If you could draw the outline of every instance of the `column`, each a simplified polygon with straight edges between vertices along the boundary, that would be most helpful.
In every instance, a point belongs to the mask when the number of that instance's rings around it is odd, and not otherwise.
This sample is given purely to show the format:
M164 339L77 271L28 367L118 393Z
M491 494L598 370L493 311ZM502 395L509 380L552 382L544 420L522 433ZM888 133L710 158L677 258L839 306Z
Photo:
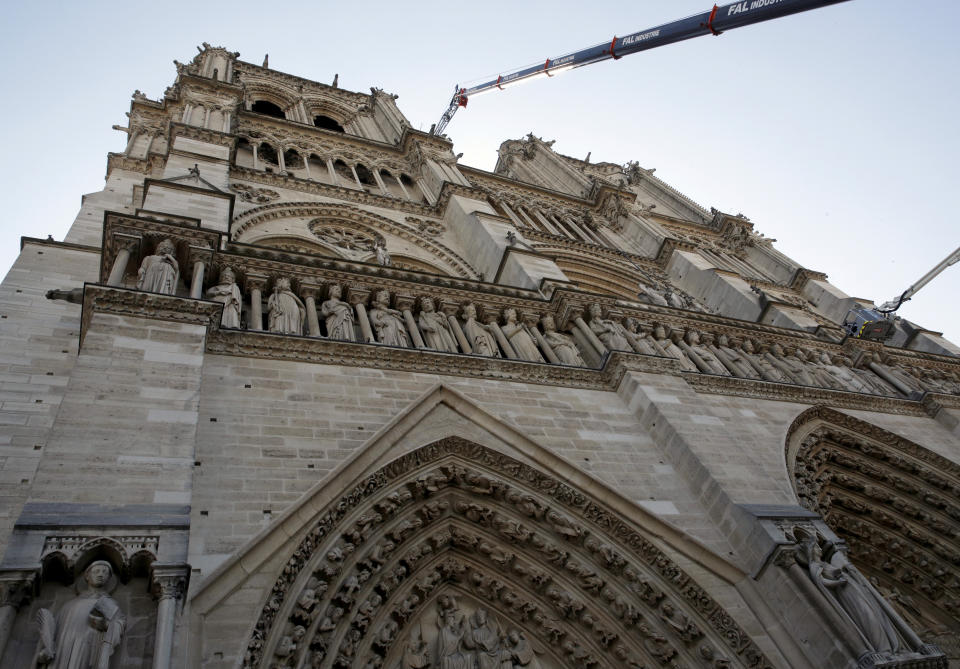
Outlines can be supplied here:
M114 240L119 247L107 281L108 286L122 286L127 267L133 250L139 246L140 238L124 235L115 235Z
M206 266L212 259L212 251L209 247L191 246L189 250L189 255L193 268L191 282L190 297L194 299L202 299L203 295L203 284Z
M278 166L280 174L285 174L286 172L284 155L285 151L282 146L277 148L278 162Z
M312 178L309 166L310 156L313 154L308 154L304 159L304 167L307 179L312 179Z
M414 344L415 348L420 349L426 348L424 341L411 311L414 301L413 296L402 296L398 295L396 299L396 306L402 313L408 330Z
M327 166L328 172L330 176L331 182L334 186L340 185L339 182L338 177L334 168L334 164L332 159L328 157L327 162Z
M354 306L360 326L361 332L361 341L368 343L376 343L365 307L365 303L369 296L370 291L365 289L349 288L347 292L347 300Z
M446 316L449 324L454 335L460 346L462 352L469 354L473 352L470 344L466 337L456 316L458 305L455 303L445 301L441 302L440 309Z
M574 322L585 338L592 346L601 358L607 353L607 347L599 340L595 334L583 320L580 314L583 312L576 312L573 317Z
M263 330L262 311L262 290L266 283L266 277L254 277L252 276L247 278L246 291L250 296L250 312L248 325L248 329L258 331Z
M37 570L10 570L0 573L0 658L2 658L14 624L18 610L23 604L28 603L33 593Z
M418 177L415 182L418 187L423 195L426 202L430 204L434 204L428 190L424 185L422 178Z
M492 316L487 319L487 324L491 329L506 356L510 359L518 359L517 355L499 326L496 316Z
M189 565L183 564L154 565L151 569L151 589L158 602L157 619L154 648L153 669L170 669L172 657L173 639L178 603L185 592L189 574Z
M384 196L390 197L391 195L387 189L379 173L379 170L374 167L371 170L375 180Z
M301 284L301 293L306 307L307 315L307 324L309 336L317 337L321 336L320 328L316 306L316 297L319 291L319 287L307 284Z
M351 164L350 167L352 173L355 180L356 185L360 190L364 190L363 184L360 181L357 173L355 167L355 165Z
M523 320L524 324L535 339L546 357L552 364L562 364L560 360L556 355L545 339L537 326L539 318L539 314L525 314Z
M260 142L255 143L257 144L252 145L253 151L253 170L259 170L259 161L258 157Z
M401 190L406 198L406 199L411 200L413 199L410 194L407 190L403 183L402 178L393 175L399 185Z

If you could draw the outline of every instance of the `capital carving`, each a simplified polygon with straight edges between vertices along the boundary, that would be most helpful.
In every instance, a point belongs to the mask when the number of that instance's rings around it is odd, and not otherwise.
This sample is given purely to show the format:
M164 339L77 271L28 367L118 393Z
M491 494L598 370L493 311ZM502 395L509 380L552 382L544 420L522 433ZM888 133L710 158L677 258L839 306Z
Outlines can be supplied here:
M17 609L29 602L36 588L37 570L8 570L0 573L0 607L11 606Z
M182 563L177 564L164 564L160 565L154 564L151 569L151 593L157 600L170 599L179 600L185 593L189 579L190 566Z

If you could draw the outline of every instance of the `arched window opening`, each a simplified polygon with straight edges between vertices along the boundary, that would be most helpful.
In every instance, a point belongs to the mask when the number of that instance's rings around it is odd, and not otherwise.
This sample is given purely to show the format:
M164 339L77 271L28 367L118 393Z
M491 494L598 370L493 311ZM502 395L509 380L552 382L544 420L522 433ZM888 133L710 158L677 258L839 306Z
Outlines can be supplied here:
M279 161L277 152L274 147L267 143L261 143L258 148L257 157L263 163L275 166L279 166Z
M253 148L249 141L243 137L238 140L235 158L235 162L236 166L254 168Z
M284 111L277 105L271 102L264 100L256 100L251 107L251 111L273 117L282 119L286 118Z
M413 201L418 202L425 202L426 199L419 187L410 176L404 173L400 177L400 181L404 186Z
M371 172L362 164L357 164L355 170L356 168L357 177L362 185L364 185L369 192L378 192L379 188Z
M389 194L395 197L403 199L407 197L396 178L391 173L385 169L381 169L380 172L381 181L382 181Z
M284 165L287 171L303 171L305 168L303 159L298 152L292 149L289 149L284 152Z
M318 115L314 117L313 124L319 128L336 132L344 133L345 131L344 127L334 119L324 115Z
M333 179L329 173L326 161L315 154L311 154L308 159L309 179L326 183L332 183Z
M353 172L347 164L342 159L338 159L334 164L334 169L337 177L338 185L349 188L358 188Z

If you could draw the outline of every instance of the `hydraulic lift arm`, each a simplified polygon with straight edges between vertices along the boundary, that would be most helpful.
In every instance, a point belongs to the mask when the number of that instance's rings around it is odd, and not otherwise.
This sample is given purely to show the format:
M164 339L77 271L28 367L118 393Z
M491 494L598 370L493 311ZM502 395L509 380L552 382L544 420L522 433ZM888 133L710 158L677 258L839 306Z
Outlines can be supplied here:
M921 289L948 267L960 261L960 247L958 247L942 261L924 275L917 281L906 289L900 296L881 305L877 310L881 313L887 314L897 311L903 303L907 301Z
M544 63L499 76L495 79L467 88L457 85L447 109L438 122L431 129L431 134L442 134L459 107L466 107L469 98L478 94L506 87L541 75L550 76L558 72L642 51L709 34L718 35L724 31L846 1L842 0L742 0L722 6L714 5L712 9L706 12L620 37L614 36L612 40L551 59L546 59Z

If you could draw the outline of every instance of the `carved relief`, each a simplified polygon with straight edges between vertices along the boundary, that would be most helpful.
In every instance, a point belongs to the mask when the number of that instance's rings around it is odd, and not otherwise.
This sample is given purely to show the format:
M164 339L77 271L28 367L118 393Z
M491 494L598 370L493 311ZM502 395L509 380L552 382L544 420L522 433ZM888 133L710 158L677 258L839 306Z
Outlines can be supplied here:
M230 185L230 189L235 192L242 201L251 203L264 204L279 199L280 194L274 190L263 188L257 188L244 184L235 183Z

